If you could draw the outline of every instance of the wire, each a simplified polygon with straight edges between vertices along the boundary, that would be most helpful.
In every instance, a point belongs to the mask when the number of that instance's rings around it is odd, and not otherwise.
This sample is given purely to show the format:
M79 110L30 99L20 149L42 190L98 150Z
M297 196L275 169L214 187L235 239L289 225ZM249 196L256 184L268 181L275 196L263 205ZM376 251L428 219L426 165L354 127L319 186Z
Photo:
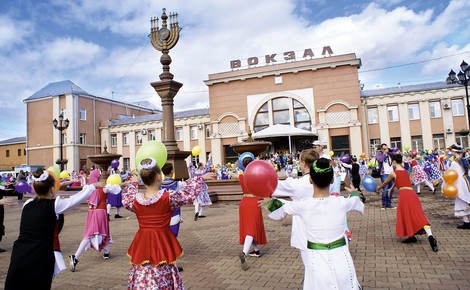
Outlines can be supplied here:
M132 63L128 68L124 74L122 76L113 86L111 90L112 90L114 94L114 90L121 82L131 69L135 64L138 59L141 55L144 50L147 46L147 42L145 42L145 43L142 47L142 48L137 56Z

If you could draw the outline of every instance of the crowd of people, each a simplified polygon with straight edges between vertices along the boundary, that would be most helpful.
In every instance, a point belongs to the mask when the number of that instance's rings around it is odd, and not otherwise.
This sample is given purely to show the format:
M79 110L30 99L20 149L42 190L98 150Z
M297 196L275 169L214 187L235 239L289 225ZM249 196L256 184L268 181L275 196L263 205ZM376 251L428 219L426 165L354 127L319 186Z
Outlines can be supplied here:
M114 218L121 218L119 209L123 207L136 215L139 227L127 253L131 261L128 279L128 289L183 289L183 282L179 273L184 270L176 264L183 252L178 240L179 226L182 221L180 207L186 204L194 204L194 221L204 217L205 207L211 204L206 180L218 178L239 180L243 195L239 208L239 242L242 248L238 256L243 271L249 270L249 257L258 258L262 256L261 245L267 244L262 207L268 208L270 219L281 220L292 214L291 246L298 249L304 266L304 289L360 289L349 247L352 237L347 221L347 213L353 210L363 215L366 199L361 181L373 177L381 181L375 192L381 196L382 210L396 209L396 234L406 244L418 242L416 235L426 234L432 251L439 252L438 243L418 197L424 183L434 195L439 185L444 187L443 172L451 168L459 174L454 184L459 189L454 205L455 215L463 220L458 229L470 229L470 197L468 177L468 162L461 146L456 143L444 151L432 150L424 151L408 150L404 152L383 144L372 158L361 155L334 156L334 152L325 153L321 141L314 141L311 148L295 154L274 154L264 159L285 172L288 179L280 180L271 198L264 198L244 185L244 169L257 158L249 156L237 163L213 167L210 155L206 164L188 164L190 179L183 181L174 180L172 163L160 167L152 157L143 159L138 165L138 171L124 173L112 168L111 173L120 174L122 179L119 192L115 192L106 186L103 172L92 168L88 176L81 172L61 180L43 168L30 173L21 173L20 178L30 178L36 196L24 202L20 225L20 234L14 245L4 289L49 289L53 278L66 268L60 249L59 235L64 224L64 214L86 200L88 208L83 237L75 253L69 255L69 269L76 272L80 256L90 247L103 255L103 259L110 259L110 247L113 242L109 224L111 208L116 207ZM82 190L66 199L60 198L57 192L64 184L81 186ZM9 204L8 200L0 198L0 239L4 235L3 206ZM400 194L396 207L393 197L394 189ZM22 274L25 270L34 275L25 280ZM146 185L144 190L139 192L139 183Z

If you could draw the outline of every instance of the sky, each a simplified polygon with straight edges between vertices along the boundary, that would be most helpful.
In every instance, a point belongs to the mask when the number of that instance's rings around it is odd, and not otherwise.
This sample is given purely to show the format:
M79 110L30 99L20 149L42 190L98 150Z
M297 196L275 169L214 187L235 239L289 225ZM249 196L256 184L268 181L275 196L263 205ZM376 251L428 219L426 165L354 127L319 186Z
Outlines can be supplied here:
M324 46L330 46L335 55L354 53L363 61L358 75L365 90L421 83L444 81L451 68L457 73L462 60L470 61L470 0L422 0L410 1L392 0L358 1L340 0L247 0L227 1L216 0L172 1L154 0L1 0L0 5L0 109L0 140L26 136L26 104L22 101L50 83L69 79L90 94L126 102L149 101L161 108L161 101L149 82L157 81L162 69L159 60L161 53L153 48L148 38L151 17L161 17L163 7L169 12L177 12L181 32L179 42L170 52L172 59L171 70L175 80L184 84L175 98L175 111L209 107L208 88L204 83L209 74L230 71L230 61L239 59L244 65L249 57L257 56L264 60L264 55L276 53L280 55L287 51L294 51L300 56L308 47L316 53Z

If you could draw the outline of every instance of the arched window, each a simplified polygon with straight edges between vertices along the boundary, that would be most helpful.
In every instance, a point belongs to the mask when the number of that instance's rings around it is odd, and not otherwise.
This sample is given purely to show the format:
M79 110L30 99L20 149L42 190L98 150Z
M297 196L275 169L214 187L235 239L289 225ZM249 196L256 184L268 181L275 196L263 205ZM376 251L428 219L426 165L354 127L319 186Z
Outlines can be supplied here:
M278 97L267 101L267 102L262 105L256 114L254 124L254 131L256 132L269 127L272 122L273 125L280 124L292 125L298 128L310 131L311 129L311 118L308 111L302 103L290 97Z

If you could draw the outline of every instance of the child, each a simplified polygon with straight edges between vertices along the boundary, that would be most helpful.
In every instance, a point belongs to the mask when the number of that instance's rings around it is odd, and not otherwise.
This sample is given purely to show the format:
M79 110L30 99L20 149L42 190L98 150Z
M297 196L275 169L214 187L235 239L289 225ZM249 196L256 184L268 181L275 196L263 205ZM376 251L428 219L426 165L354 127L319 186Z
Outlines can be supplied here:
M432 155L427 155L429 156L423 156L424 162L424 168L428 167L430 169L426 172L429 180L433 185L435 189L436 188L442 178L442 173L435 164L433 159L434 159ZM436 190L433 190L433 194L435 194Z
M414 235L423 230L425 231L428 237L431 247L434 252L438 252L438 248L437 241L432 234L431 228L427 218L422 209L420 201L416 193L413 189L407 172L402 165L402 154L396 154L392 156L392 165L395 169L389 176L377 189L377 194L389 183L394 179L394 185L399 191L396 225L396 235L402 238L409 237L402 243L416 243L417 239Z
M417 187L417 191L416 191L419 196L420 193L421 183L425 183L430 189L433 193L434 194L436 189L434 187L431 182L429 182L427 175L423 168L418 162L415 158L414 160L411 161L411 162L413 181L414 185Z
M163 189L177 191L181 190L184 187L185 183L176 181L171 177L174 175L173 164L169 163L165 163L161 170L164 175L164 179L159 189ZM173 212L171 217L170 224L170 228L174 235L178 237L181 219L181 210L178 206Z
M10 264L4 289L50 289L55 268L54 263L65 266L63 259L57 247L59 245L58 238L58 232L54 234L57 222L58 215L62 214L78 205L89 197L96 188L103 186L103 183L95 183L84 187L83 190L68 198L63 199L55 195L56 190L54 177L42 169L37 169L33 174L33 188L37 195L35 199L30 199L24 203L20 225L20 233L18 239L14 242Z
M113 244L112 236L110 235L109 224L106 201L107 199L107 194L102 187L94 191L92 195L88 200L88 209L87 218L84 231L84 237L79 246L75 254L69 256L70 262L70 270L75 273L77 264L81 255L82 254L91 247L98 252L104 251L103 259L109 259L109 244ZM102 175L99 180L105 181Z
M196 221L200 218L205 218L204 212L205 206L212 204L210 197L207 191L207 186L204 182L204 190L200 192L200 193L196 200L194 201L195 211L194 221ZM209 155L209 159L204 167L202 163L198 163L198 169L195 168L192 162L189 163L188 169L191 177L203 176L205 174L211 172L212 161L211 160L211 155Z
M328 159L321 158L314 162L310 170L310 180L315 189L310 197L298 201L286 202L278 209L271 212L270 217L277 220L282 218L287 214L297 216L301 219L305 233L306 257L304 261L305 270L304 281L304 289L358 289L359 285L353 263L344 234L344 222L348 211L356 211L362 214L365 207L359 198L360 193L350 188L346 188L351 194L349 199L341 196L332 196L329 192L329 187L334 175L333 169Z
M258 245L262 245L267 244L267 241L264 227L264 223L261 209L258 204L260 198L249 192L244 183L244 174L231 174L232 178L239 179L242 188L243 196L239 206L239 239L240 245L243 245L243 250L239 253L239 257L241 264L241 268L245 271L249 269L249 266L246 260L246 256L249 255L253 257L261 257ZM249 156L242 159L242 163L245 169L253 159ZM249 252L252 245L253 247L253 252Z
M352 183L355 189L361 193L361 200L364 204L366 201L366 199L363 194L360 188L361 178L360 174L359 173L360 166L357 162L357 158L354 154L351 157L351 164L343 163L341 163L342 166L350 170L351 175Z
M195 177L187 181L183 189L179 191L160 189L162 181L161 171L154 158L148 158L141 161L138 167L142 181L147 187L144 193L138 192L135 183L130 183L123 191L123 204L125 208L134 212L139 222L139 228L129 248L127 253L131 260L131 265L128 280L128 289L183 289L183 283L175 262L183 254L182 249L174 234L170 231L170 219L173 211L178 207L193 202L204 188L203 179L212 179L213 174L209 173Z

